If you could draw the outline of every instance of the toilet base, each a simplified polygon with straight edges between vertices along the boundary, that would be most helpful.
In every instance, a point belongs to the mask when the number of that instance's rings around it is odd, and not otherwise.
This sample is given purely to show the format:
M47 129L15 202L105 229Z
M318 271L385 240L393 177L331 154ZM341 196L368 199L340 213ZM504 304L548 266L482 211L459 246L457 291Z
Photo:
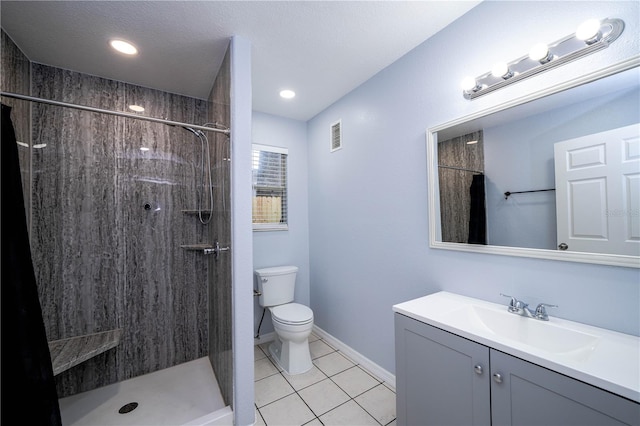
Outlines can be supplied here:
M284 342L277 336L275 341L269 345L269 351L277 365L290 375L302 374L310 370L313 365L311 360L307 338L303 342L297 343L290 341Z

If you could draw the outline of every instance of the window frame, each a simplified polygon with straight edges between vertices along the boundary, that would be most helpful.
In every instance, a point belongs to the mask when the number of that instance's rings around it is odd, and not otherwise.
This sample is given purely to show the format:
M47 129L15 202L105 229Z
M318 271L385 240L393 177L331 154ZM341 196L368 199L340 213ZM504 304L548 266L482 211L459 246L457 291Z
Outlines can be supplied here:
M287 231L289 228L289 203L288 199L289 185L289 167L288 162L289 156L289 152L288 148L253 143L252 146L252 223L253 231ZM275 222L259 223L253 222L253 201L256 197L256 188L257 188L255 175L254 160L254 151L261 151L283 155L285 156L284 176L283 202L282 210L284 213L284 222L277 223Z

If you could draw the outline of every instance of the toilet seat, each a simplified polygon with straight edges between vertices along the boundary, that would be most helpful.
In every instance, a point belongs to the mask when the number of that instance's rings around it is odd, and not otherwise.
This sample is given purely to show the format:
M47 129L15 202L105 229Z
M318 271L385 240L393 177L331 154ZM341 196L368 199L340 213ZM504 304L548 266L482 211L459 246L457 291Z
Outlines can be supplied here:
M283 324L290 325L304 325L313 322L313 311L308 307L304 305L296 303L290 303L271 307L270 309L273 321Z

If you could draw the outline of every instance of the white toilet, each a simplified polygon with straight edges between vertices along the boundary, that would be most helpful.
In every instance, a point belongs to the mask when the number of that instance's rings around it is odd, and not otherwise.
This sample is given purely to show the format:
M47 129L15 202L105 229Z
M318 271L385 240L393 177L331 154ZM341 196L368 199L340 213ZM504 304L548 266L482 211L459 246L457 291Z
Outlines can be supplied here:
M313 311L307 306L293 302L296 274L299 269L295 266L281 266L255 270L260 293L259 300L260 305L270 310L273 324L277 337L275 341L269 346L269 351L279 366L290 375L301 374L311 369L312 365L309 349L308 338L313 328Z

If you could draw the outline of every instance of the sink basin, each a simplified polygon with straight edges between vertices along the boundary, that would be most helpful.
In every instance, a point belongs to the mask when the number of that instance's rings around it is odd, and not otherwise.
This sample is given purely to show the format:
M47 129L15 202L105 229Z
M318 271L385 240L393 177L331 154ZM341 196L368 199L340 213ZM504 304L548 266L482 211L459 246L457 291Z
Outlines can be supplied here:
M450 323L467 323L469 327L478 331L488 332L507 339L558 355L563 354L584 359L594 350L599 340L598 336L567 328L557 326L553 323L525 317L511 313L506 310L497 310L475 305L469 305L447 314Z

